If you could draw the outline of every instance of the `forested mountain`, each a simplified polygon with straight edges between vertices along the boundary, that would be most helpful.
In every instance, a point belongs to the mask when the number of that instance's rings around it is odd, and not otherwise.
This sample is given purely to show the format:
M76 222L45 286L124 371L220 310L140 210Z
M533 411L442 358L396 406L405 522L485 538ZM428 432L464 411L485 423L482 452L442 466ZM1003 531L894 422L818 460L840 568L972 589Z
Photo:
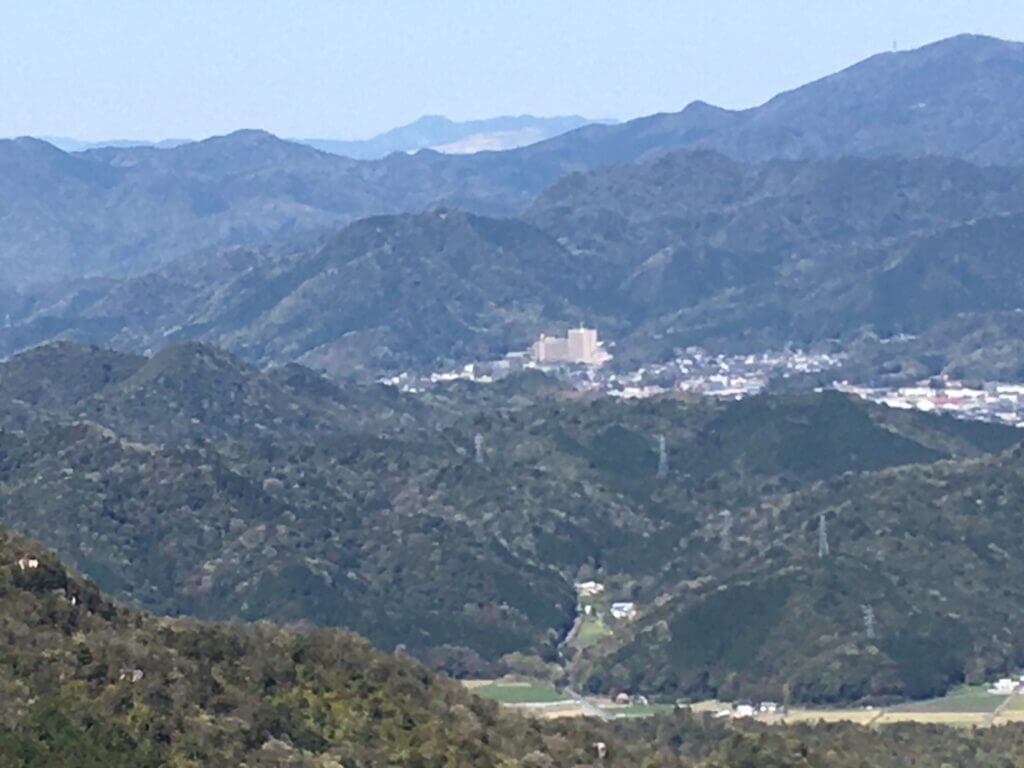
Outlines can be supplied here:
M539 334L586 321L616 343L620 363L661 358L693 344L744 351L836 339L851 347L866 338L925 333L952 322L980 324L1009 344L1016 336L998 318L1019 308L1018 232L1024 209L1024 169L980 166L944 158L789 161L744 164L715 153L683 150L638 163L568 176L537 197L518 219L496 219L449 209L364 219L335 234L299 236L265 245L201 251L135 278L107 279L24 292L10 299L11 328L0 329L0 351L9 353L50 338L64 337L144 352L179 338L211 341L260 364L300 361L339 376L371 377L402 370L447 367L524 348ZM907 370L920 377L964 364L964 352L953 348L947 332L908 356ZM868 347L855 358L862 366L873 359ZM980 376L989 361L972 361Z
M608 744L605 765L632 766L657 748L627 730L583 722L545 723L498 711L498 705L474 697L459 685L435 675L405 656L383 654L352 634L335 630L287 629L268 625L219 625L151 617L115 605L36 544L0 531L0 622L5 640L0 669L4 695L0 699L0 762L10 768L154 768L173 765L235 768L242 766L325 768L329 766L487 766L588 765L595 756L594 741ZM662 765L694 765L680 754L666 753L672 759ZM679 727L699 730L700 725L685 718ZM711 733L703 751L715 750Z
M878 504L869 523L843 516L846 487L904 475L890 468L956 458L970 475L980 457L1016 444L1017 430L871 406L835 393L761 397L739 402L657 400L638 403L578 399L541 380L512 378L493 392L458 387L405 396L385 387L338 386L296 365L261 372L214 348L193 344L169 347L149 360L66 344L21 354L0 367L0 390L6 394L0 455L0 520L40 539L115 595L158 612L216 618L303 620L355 629L386 650L399 645L449 671L480 674L504 669L506 654L518 652L553 659L577 612L572 582L582 574L597 574L643 606L642 628L698 602L715 583L730 587L784 573L793 614L779 606L772 616L807 672L766 664L758 675L745 674L735 657L683 657L635 668L601 672L605 651L578 667L591 688L635 684L653 692L691 694L728 689L701 675L706 665L730 677L738 693L791 680L795 697L811 700L925 693L884 654L861 657L858 683L836 691L828 675L807 683L801 676L850 656L845 645L790 633L830 565L814 560L814 526L824 503L834 516L836 562L855 573L871 564L873 585L899 582L907 600L931 588L937 561L977 559L956 507L939 496L932 512L942 521L918 530L914 558L871 561L872 531L902 523ZM930 692L1002 664L1019 651L1011 637L994 645L986 639L1014 600L996 606L979 599L979 588L1013 576L1012 558L978 559L972 587L920 602L917 613L904 611L891 590L872 593L887 635L918 643L948 611L960 614L958 630L974 640L931 680ZM714 522L723 507L737 511L736 546L720 557ZM843 639L854 619L838 607L817 617L823 633ZM673 641L634 647L627 633L615 639L632 659L661 658ZM657 481L656 435L666 436L671 472ZM819 480L836 483L826 502L798 503ZM32 381L75 379L41 399ZM1009 480L1017 459L1011 453L990 465ZM856 530L867 551L846 543Z
M445 364L487 357L499 350L524 348L550 324L583 320L584 266L551 238L527 223L443 210L430 213L368 218L311 243L305 240L201 254L139 277L53 299L47 295L26 307L20 321L5 333L8 351L57 335L141 350L164 345L168 339L198 338L219 343L257 362L301 360L342 376Z
M1022 553L1012 536L1022 498L1024 457L1019 447L1006 454L961 462L941 462L836 478L737 511L732 517L731 550L722 551L720 521L710 517L681 545L676 588L664 590L668 598L638 624L620 644L597 650L586 673L592 685L687 692L691 695L730 695L743 689L768 697L780 697L785 683L791 695L829 701L894 694L931 695L961 680L981 681L993 669L1020 659L1020 640L1008 608L1021 599L1016 590ZM864 607L871 607L876 623L868 635L863 618ZM819 530L825 526L829 552L819 552ZM799 644L800 654L788 652Z
M886 338L900 333L917 334L958 317L984 315L1020 308L1015 289L1024 174L1018 169L975 166L958 160L924 158L913 160L846 158L822 161L776 161L745 165L714 153L681 151L644 162L569 176L538 196L523 217L558 240L605 282L598 288L606 306L615 306L627 337L619 348L638 350L637 359L693 344L751 349L837 338L848 344L866 331ZM939 356L939 368L957 359L940 343L928 351Z
M311 768L400 766L408 768L577 768L599 764L619 768L650 764L670 768L718 768L742 766L851 767L900 768L910 756L923 768L940 768L968 755L977 768L1002 768L1021 755L1022 730L1018 725L977 731L910 726L870 730L848 725L769 728L723 722L681 711L645 721L607 722L579 719L548 721L505 712L404 656L383 654L356 636L344 631L219 624L151 617L116 605L35 543L0 530L0 623L6 644L0 667L3 695L0 699L0 761L11 768L161 768L168 766L215 768Z

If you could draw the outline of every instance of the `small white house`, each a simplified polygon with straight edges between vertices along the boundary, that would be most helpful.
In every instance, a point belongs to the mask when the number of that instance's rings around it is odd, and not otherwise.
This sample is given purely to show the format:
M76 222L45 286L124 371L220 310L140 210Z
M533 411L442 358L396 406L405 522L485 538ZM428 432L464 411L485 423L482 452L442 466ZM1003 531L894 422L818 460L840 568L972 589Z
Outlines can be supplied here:
M626 619L634 619L637 613L634 602L615 602L611 604L610 611L612 617L619 620Z
M596 596L604 591L604 584L591 580L581 582L577 582L574 586L579 596L584 597Z
M39 567L39 563L38 559L24 557L19 559L17 564L22 571L29 569L35 569Z
M1018 686L1018 682L1011 678L1005 677L998 680L988 689L989 693L997 695L1009 695L1016 691Z
M756 711L753 704L741 703L734 706L733 716L737 718L750 718L754 716Z
M778 705L776 702L766 701L760 703L759 710L761 713L772 714L776 713L778 710Z

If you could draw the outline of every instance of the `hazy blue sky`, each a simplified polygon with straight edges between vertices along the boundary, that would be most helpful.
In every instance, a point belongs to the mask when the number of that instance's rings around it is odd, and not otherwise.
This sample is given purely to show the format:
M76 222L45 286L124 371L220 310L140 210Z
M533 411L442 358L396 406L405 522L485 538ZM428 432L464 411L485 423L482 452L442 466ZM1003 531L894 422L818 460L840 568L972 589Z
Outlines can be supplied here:
M88 139L199 137L245 127L261 127L283 136L356 138L369 135L432 112L459 119L521 113L629 117L660 111L675 111L697 98L728 107L745 107L893 46L909 48L964 31L1024 40L1024 9L1020 0L613 0L523 0L519 2L476 0L334 0L162 0L0 0L0 135L62 135Z

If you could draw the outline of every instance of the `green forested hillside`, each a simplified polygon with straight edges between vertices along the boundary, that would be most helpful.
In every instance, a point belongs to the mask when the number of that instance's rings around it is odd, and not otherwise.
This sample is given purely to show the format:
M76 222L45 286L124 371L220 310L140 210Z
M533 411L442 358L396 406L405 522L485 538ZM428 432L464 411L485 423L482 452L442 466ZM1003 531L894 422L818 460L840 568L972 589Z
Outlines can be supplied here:
M609 765L633 765L652 749L647 745L581 722L549 726L499 711L496 704L471 696L461 686L438 677L407 657L383 654L352 634L333 630L285 629L269 625L220 625L149 617L112 604L91 584L68 573L60 562L33 543L0 531L0 763L7 768L165 768L239 768L243 766L375 767L588 765L594 754L593 741L600 739L609 743Z
M1017 627L1022 551L1012 531L1019 525L1018 512L1024 502L1024 460L1019 447L995 457L912 466L838 477L736 512L732 518L731 547L723 551L721 523L710 518L684 542L663 603L647 615L614 647L603 648L584 663L591 685L729 696L748 690L773 698L789 695L820 700L934 695L961 681L980 682L1017 666L1024 650ZM824 518L829 552L821 557L818 541ZM863 617L866 607L874 614L870 630Z
M215 348L192 344L170 347L148 360L67 345L32 351L0 365L0 387L11 393L0 449L0 520L40 539L114 595L159 613L219 619L306 621L356 630L384 649L400 647L458 674L501 672L516 651L553 661L577 614L573 582L583 576L607 580L616 598L637 600L642 617L635 626L626 623L579 661L575 674L593 688L633 687L666 694L735 690L790 681L794 696L840 699L924 692L884 664L865 663L841 690L815 674L849 655L843 642L860 614L854 603L819 613L820 635L778 635L798 651L733 679L732 688L701 677L709 666L731 676L760 644L746 637L738 650L668 652L686 635L686 618L675 635L656 629L699 603L712 589L753 583L752 601L762 609L780 606L760 620L765 626L798 626L810 595L827 592L814 551L816 512L784 513L810 486L943 459L970 461L1016 444L1016 429L883 409L834 393L762 396L739 402L664 399L636 402L580 398L533 374L489 387L455 385L412 396L383 387L338 386L298 366L259 372ZM860 565L875 579L897 580L908 594L928 593L934 550L919 559ZM969 668L980 672L1006 661L1016 645L977 642L930 689L942 689ZM81 380L26 419L25 380L61 380L72 368ZM960 610L971 633L987 631L1002 614L984 603ZM722 509L734 512L733 547L725 554L717 540ZM894 607L893 625L878 623L895 632L931 631ZM1007 563L984 561L977 577L993 584L1008 573ZM969 544L954 536L942 558L971 557ZM657 478L657 436L667 440L668 473ZM836 558L845 557L842 527L836 528ZM964 590L950 599L977 601L978 590ZM934 525L923 534L927 543L944 529Z
M616 363L639 363L666 356L690 345L748 350L838 340L849 346L870 337L921 333L950 320L1012 311L1017 305L1015 258L1024 201L1024 172L1019 168L978 167L950 158L888 158L744 163L711 152L676 151L639 162L568 176L540 194L517 218L497 219L453 209L366 218L341 230L219 250L205 249L141 275L29 289L10 307L11 325L0 329L0 353L9 353L51 338L72 338L146 352L180 339L216 343L257 364L303 362L341 377L372 378L384 372L446 367L525 348L538 335L584 321L616 343ZM936 340L914 358L931 373L962 360L953 342ZM999 340L1015 338L995 324Z
M961 763L984 768L1014 765L1024 753L1024 727L1014 726L971 732L924 726L897 726L875 731L848 725L773 727L726 723L682 711L645 721L607 722L578 719L543 722L503 710L402 655L383 654L355 635L337 630L282 628L267 624L205 624L192 620L151 617L116 605L34 543L0 530L0 759L5 768L307 768L581 768L598 764L618 768L763 768L776 765L809 768L897 768L909 762L927 768Z

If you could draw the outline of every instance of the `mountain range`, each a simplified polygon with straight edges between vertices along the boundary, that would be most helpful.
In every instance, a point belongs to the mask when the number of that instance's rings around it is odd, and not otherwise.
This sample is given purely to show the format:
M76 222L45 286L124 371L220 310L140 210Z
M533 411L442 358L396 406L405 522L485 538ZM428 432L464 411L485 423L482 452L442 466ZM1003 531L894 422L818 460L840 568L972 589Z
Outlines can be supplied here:
M963 35L910 52L883 54L743 112L729 112L697 102L677 113L642 118L617 125L592 124L520 149L452 157L428 151L362 162L333 156L249 130L165 150L143 147L98 149L71 155L33 139L0 141L0 200L6 223L0 242L0 260L9 281L18 284L59 277L143 271L196 248L258 240L302 230L341 225L364 215L420 210L435 205L462 206L478 213L512 214L567 173L629 162L674 148L713 149L740 160L938 154L986 164L1017 165L1024 160L1017 138L1022 117L1015 93L1024 69L1024 45Z
M613 124L618 121L607 119L591 120L578 116L537 117L530 115L502 116L477 120L455 121L440 115L426 115L406 125L397 127L367 139L351 140L320 138L288 140L296 143L313 147L324 152L362 160L380 159L394 152L412 153L424 149L456 154L468 154L485 150L497 151L514 148L537 142L591 123ZM94 149L117 148L146 148L169 149L194 142L189 139L166 139L158 141L123 139L88 141L65 137L42 136L41 139L65 152L81 152Z
M1004 321L1019 305L1019 272L1015 267L1024 203L1024 168L975 165L947 158L861 158L743 163L710 151L677 150L642 161L568 176L542 193L516 218L494 218L443 207L427 213L371 216L335 233L309 233L255 245L201 250L140 276L73 281L10 293L5 307L11 327L0 330L0 351L8 353L57 336L144 352L173 340L198 339L218 344L258 364L299 361L341 376L369 378L403 370L448 367L526 347L539 334L587 321L616 343L619 364L666 358L693 344L738 351L834 341L861 350L850 363L873 374L874 339L903 335L922 337L953 322L973 323L1010 342L1016 329ZM959 368L967 358L936 331L933 341L886 363L901 376L919 378ZM976 376L1004 369L1008 356L973 362Z
M731 113L696 102L682 111L613 125L588 125L520 149L459 156L427 151L364 161L331 155L255 130L166 149L112 147L69 154L32 138L0 142L0 265L4 266L0 295L0 352L8 353L61 336L145 352L174 339L204 339L260 364L302 361L343 376L376 376L409 368L456 364L526 346L537 334L588 321L619 345L619 363L664 357L692 343L742 351L783 344L839 342L858 351L849 370L860 377L879 374L877 339L911 337L915 342L887 348L887 370L905 379L964 369L969 359L980 375L1015 371L1016 252L1021 204L1020 110L1013 85L1021 77L1024 45L963 35L909 52L883 54L749 110ZM993 353L981 360L948 340L964 333L989 334Z
M1024 281L1019 270L1024 221L1024 44L965 34L912 51L884 53L746 110L726 110L704 103L619 124L526 116L460 123L430 116L365 142L289 141L255 129L198 141L63 148L35 138L0 141L0 626L0 764L16 766L487 766L521 768L648 765L682 768L1011 765L1021 752L1020 727L965 733L932 728L766 727L682 711L646 723L556 722L518 717L444 678L540 677L569 696L640 694L662 704L704 700L885 707L1005 676L1024 660L1024 548L1017 530L1024 499L1024 446L1017 428L877 405L830 388L833 379L881 385L945 375L989 382L1024 378ZM587 370L556 377L531 368L488 383L435 377L405 390L377 383L401 372L435 373L526 348L537 336L584 324L599 328L619 370L637 370L695 347L740 354L795 347L836 352L840 367L769 383L759 395L733 400L673 391L642 399L605 397L583 383Z
M255 129L195 141L79 143L28 138L0 141L0 713L0 764L21 768L203 766L582 768L586 765L698 768L1020 765L1021 726L963 731L926 726L766 725L686 711L679 702L743 700L885 708L1011 674L1024 660L1023 442L1017 428L874 404L828 387L833 379L888 385L943 375L990 382L1024 378L1024 103L1024 44L964 34L911 51L884 53L747 109L727 110L703 102L622 123L522 116L459 123L432 115L365 141L285 140ZM525 348L538 336L596 325L622 371L677 357L690 347L741 354L791 347L835 352L841 367L773 382L746 399L702 397L679 390L644 399L610 398L567 378L528 369L493 382L438 379L406 390L377 383L400 372L439 372ZM526 719L446 678L542 678L566 696L640 694L674 712L642 722Z

